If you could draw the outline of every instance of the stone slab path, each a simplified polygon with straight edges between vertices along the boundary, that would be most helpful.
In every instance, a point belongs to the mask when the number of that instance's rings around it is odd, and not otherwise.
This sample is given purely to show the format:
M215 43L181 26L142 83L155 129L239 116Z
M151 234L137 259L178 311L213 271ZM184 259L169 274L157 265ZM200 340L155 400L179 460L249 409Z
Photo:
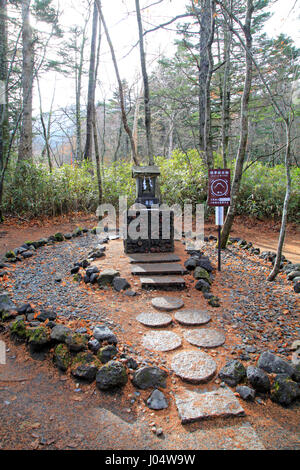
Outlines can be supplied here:
M217 366L214 360L207 354L201 351L190 351L186 352L182 352L173 357L171 364L171 367L175 374L183 380L191 383L198 384L207 382L213 378L217 370Z
M177 310L183 307L184 303L182 299L173 297L157 297L153 299L152 300L152 306L158 310L168 311L172 311Z
M173 321L171 316L167 314L161 313L150 312L146 313L143 313L139 315L136 319L142 324L149 327L164 327L170 325Z
M165 352L174 350L178 348L182 345L182 341L180 337L176 334L171 332L165 331L158 332L152 332L145 335L142 339L142 345L146 348L154 351Z
M182 310L180 311L175 313L174 317L177 322L185 326L199 326L207 323L211 321L211 317L208 312L204 311L192 310Z
M223 345L226 339L224 334L217 330L208 328L199 329L188 331L184 334L184 338L191 344L199 347L208 348L215 348Z
M202 393L197 391L193 391L182 389L177 393L175 395L175 401L182 424L185 424L204 419L211 418L229 417L238 416L243 416L246 414L232 391L227 388L220 388L217 390Z

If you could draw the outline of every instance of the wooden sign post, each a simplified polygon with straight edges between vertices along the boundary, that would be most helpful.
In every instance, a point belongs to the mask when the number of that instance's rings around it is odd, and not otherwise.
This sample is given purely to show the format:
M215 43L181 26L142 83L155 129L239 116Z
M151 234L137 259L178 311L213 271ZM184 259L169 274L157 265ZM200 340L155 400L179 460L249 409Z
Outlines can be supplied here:
M208 202L209 206L215 207L216 211L216 224L218 227L218 270L221 271L221 229L224 223L224 207L230 206L231 200L231 173L229 169L215 169L213 170L209 170L209 179Z

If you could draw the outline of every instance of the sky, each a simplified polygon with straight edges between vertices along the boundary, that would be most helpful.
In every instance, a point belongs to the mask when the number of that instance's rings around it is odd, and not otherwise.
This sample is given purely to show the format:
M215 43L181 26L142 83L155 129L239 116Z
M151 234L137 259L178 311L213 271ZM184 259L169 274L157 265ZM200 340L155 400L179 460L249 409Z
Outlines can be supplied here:
M136 83L138 90L141 78L138 46L131 49L138 39L138 32L134 0L102 0L103 10L117 56L121 78L127 79L130 84ZM297 46L300 47L299 8L299 0L277 0L272 7L273 17L266 23L265 31L271 38L283 33L289 35L293 38ZM174 41L176 37L175 24L171 24L168 31L158 30L146 36L146 45L148 70L154 67L159 57L163 55L171 56L175 51ZM155 25L168 21L173 17L185 12L185 5L191 0L165 0L161 3L153 6L143 12L143 24L145 29L150 29ZM117 85L114 71L109 50L105 39L103 39L100 60L99 77L101 82L98 86L96 99L100 100L104 98L109 99ZM67 106L74 103L74 80L56 75L55 107ZM81 2L77 0L63 0L62 4L61 24L65 29L77 23L82 23L83 16L87 14L85 10L80 11ZM51 73L41 80L41 87L43 98L43 110L48 111L51 103L55 80L55 74ZM156 0L140 0L141 7L155 3ZM86 98L87 81L85 79L83 89L83 105ZM38 99L35 95L34 108L38 109ZM86 59L89 59L89 44L86 51Z

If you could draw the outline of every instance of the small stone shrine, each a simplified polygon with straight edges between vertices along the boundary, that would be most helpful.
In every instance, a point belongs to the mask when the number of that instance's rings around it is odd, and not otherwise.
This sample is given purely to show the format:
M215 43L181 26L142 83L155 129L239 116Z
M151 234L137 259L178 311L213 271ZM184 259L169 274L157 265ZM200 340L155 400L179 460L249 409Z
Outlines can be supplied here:
M169 210L160 209L159 185L157 180L160 175L160 171L158 167L154 166L140 167L133 167L132 173L132 177L136 179L136 198L135 205L125 213L125 222L124 245L125 253L151 253L174 252L174 213ZM131 223L136 229L136 233L130 229Z

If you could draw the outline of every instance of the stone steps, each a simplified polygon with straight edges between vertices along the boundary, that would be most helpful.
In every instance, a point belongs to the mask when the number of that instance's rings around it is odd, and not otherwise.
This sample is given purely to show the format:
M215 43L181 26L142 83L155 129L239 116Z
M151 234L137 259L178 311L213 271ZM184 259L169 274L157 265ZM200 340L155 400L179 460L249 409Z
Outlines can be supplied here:
M154 263L167 263L178 262L181 260L180 259L177 255L173 254L153 253L145 253L147 254L139 253L141 254L137 254L131 255L129 256L129 260L130 264L141 264L145 263L149 264Z
M143 289L148 289L167 290L174 289L179 290L183 290L186 286L184 278L180 276L171 275L167 276L162 276L155 275L151 276L141 276L140 278L141 284Z
M155 275L183 275L186 271L184 267L179 264L175 263L143 263L145 264L135 265L132 269L132 275L148 275L150 276Z

